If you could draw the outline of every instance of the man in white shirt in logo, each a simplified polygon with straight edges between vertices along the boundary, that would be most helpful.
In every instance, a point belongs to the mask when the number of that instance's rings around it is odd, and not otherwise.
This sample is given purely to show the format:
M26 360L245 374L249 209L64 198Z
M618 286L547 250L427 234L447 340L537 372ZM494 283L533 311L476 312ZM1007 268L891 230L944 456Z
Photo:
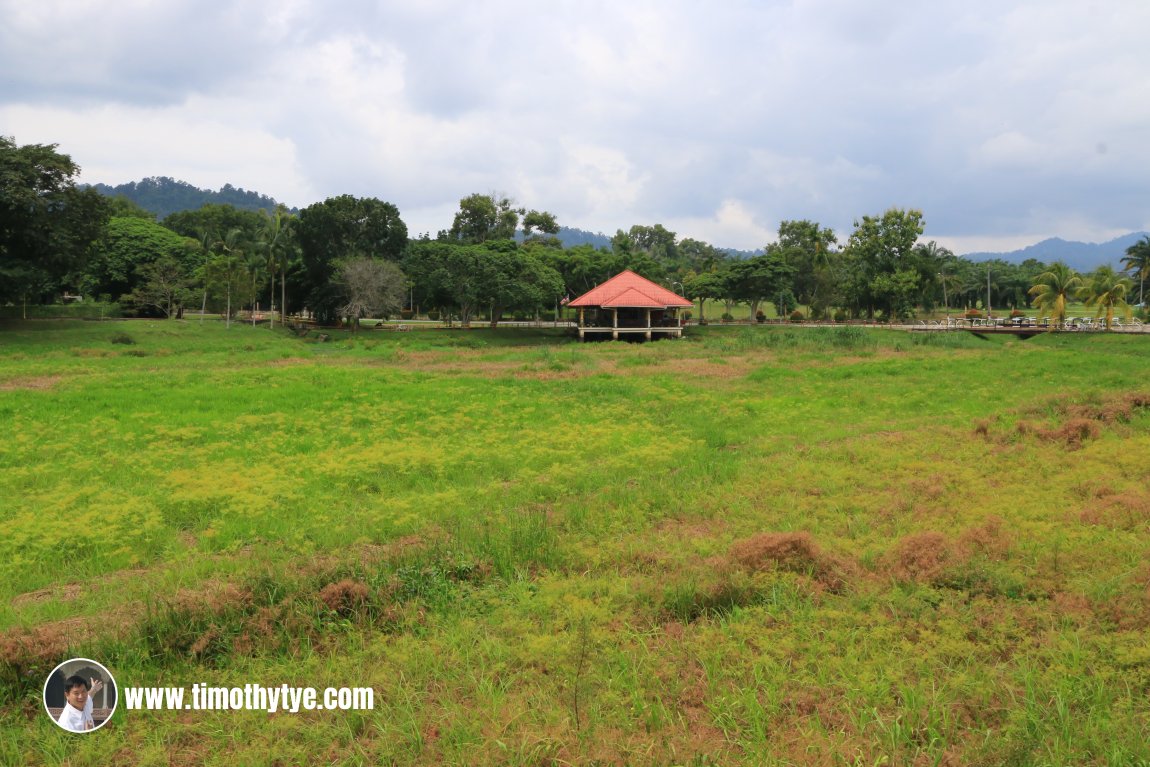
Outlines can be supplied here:
M64 681L66 703L57 721L60 726L67 730L75 732L84 732L94 729L94 722L92 714L92 702L88 691L98 692L104 685L96 680L88 681L75 674Z

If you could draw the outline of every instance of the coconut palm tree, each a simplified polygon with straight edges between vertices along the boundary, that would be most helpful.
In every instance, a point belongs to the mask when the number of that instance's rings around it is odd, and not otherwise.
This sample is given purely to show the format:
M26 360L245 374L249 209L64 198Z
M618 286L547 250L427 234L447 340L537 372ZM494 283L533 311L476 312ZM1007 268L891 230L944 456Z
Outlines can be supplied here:
M1068 300L1082 287L1082 279L1072 268L1061 262L1055 262L1045 271L1035 277L1033 285L1027 293L1034 298L1034 306L1043 312L1048 312L1056 318L1056 327L1060 328L1064 325Z
M1150 236L1145 236L1139 241L1125 250L1126 254L1121 260L1123 267L1134 276L1139 279L1139 305L1144 307L1144 282L1146 277L1150 272Z
M1121 310L1130 315L1130 308L1125 300L1133 286L1131 281L1126 277L1117 273L1110 266L1103 266L1096 270L1078 291L1078 296L1083 299L1088 307L1097 306L1096 317L1100 317L1105 313L1105 329L1110 330L1115 309Z

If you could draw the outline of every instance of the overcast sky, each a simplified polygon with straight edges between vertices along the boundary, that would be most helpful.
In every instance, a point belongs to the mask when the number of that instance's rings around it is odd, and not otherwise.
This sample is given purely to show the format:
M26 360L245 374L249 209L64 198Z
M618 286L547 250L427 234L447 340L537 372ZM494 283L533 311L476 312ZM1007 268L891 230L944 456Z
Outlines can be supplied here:
M228 183L301 207L343 193L395 202L412 234L447 228L460 198L474 192L504 192L522 206L554 212L561 224L604 233L654 223L719 246L754 249L774 240L780 220L806 218L834 228L844 241L857 217L897 207L922 209L928 238L961 252L1012 249L1052 236L1096 242L1150 227L1150 3L1143 0L871 0L520 2L317 0L0 0L0 132L22 144L55 143L81 165L83 182L113 184L166 175L212 190Z

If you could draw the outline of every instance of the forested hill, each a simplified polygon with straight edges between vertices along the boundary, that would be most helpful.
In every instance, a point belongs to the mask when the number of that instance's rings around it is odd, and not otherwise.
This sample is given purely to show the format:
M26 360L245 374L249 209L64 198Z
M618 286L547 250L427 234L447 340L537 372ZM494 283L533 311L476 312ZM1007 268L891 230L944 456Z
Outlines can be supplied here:
M185 182L166 177L150 177L137 182L131 182L112 187L104 184L93 185L95 189L108 197L123 196L145 209L153 213L161 220L173 213L188 210L198 210L205 204L228 204L238 209L249 210L265 209L271 211L276 208L277 202L271 197L226 184L218 191L204 190Z

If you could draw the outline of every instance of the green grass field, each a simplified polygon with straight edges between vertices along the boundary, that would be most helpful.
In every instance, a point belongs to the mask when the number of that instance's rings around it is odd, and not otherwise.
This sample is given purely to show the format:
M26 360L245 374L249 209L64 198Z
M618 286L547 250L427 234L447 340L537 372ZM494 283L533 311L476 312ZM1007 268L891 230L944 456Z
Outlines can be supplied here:
M1025 340L840 328L696 327L681 342L577 344L550 330L371 332L321 343L266 329L217 323L43 321L0 325L0 764L344 764L1150 765L1150 384L1150 338L1121 335L1051 335ZM106 727L82 738L59 731L39 707L44 675L61 660L78 655L103 661L122 685L373 686L375 711L287 713L118 710Z

